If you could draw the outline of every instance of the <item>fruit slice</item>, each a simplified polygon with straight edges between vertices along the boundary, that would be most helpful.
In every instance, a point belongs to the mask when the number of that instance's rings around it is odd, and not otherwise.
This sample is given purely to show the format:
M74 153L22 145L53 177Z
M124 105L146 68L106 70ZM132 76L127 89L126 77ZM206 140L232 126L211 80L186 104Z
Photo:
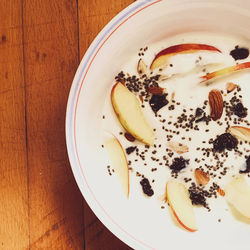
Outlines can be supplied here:
M239 126L233 126L228 129L228 132L237 138L243 140L243 141L247 141L250 142L250 128Z
M153 70L157 68L163 67L166 66L167 62L168 62L169 58L177 54L189 54L201 51L209 51L220 52L221 54L221 51L215 47L209 45L203 44L197 44L189 43L187 44L182 44L171 46L159 52L155 57L151 64L150 69Z
M166 190L167 199L175 217L182 227L191 232L197 231L197 226L192 204L190 199L189 197L189 193L187 189L183 184L178 182L174 180L172 180L167 183Z
M147 122L145 118L141 109L140 104L138 100L135 95L131 92L122 84L119 82L113 86L111 93L111 101L115 112L119 120L122 125L132 136L146 144L153 145L154 141L154 133L152 128Z
M115 171L115 173L118 177L123 191L128 198L129 194L129 173L127 159L124 151L120 143L117 138L111 138L106 140L104 144L110 159L111 164L113 168Z
M250 218L250 187L243 176L236 176L225 188L225 196L228 202L234 206L241 214L248 218Z
M207 81L215 78L220 77L227 75L231 73L237 72L237 71L250 68L250 62L246 62L244 63L238 64L233 66L227 67L211 73L209 73L201 77L202 81L200 82L203 83Z

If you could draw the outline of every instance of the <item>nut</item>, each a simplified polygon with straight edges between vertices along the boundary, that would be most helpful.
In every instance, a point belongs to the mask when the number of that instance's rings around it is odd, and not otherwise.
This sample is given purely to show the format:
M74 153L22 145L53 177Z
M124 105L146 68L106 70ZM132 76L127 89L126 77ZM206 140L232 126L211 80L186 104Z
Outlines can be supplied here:
M228 93L232 92L237 86L237 85L231 82L228 82L226 85L226 89Z
M148 92L155 95L163 95L164 94L164 90L166 89L160 87L152 86L153 87L148 87Z
M143 104L144 100L143 102L143 96L141 95L139 95L139 98L142 104Z
M175 92L172 92L171 97L171 101L173 101L175 97Z
M175 152L179 154L183 154L184 153L189 152L189 150L188 146L184 145L184 144L172 141L173 142L169 142L168 144L169 148L173 150Z
M229 128L227 132L228 132L232 135L239 139L241 139L241 140L250 142L250 128L239 126L233 126Z
M211 118L215 121L221 118L223 111L223 98L221 92L218 90L214 89L209 92L209 98L208 96L211 111L210 114Z
M195 172L194 173L197 184L200 184L204 186L210 181L210 179L209 175L200 169L195 169Z
M225 191L223 190L219 187L218 186L217 191L217 192L220 194L218 195L225 196Z

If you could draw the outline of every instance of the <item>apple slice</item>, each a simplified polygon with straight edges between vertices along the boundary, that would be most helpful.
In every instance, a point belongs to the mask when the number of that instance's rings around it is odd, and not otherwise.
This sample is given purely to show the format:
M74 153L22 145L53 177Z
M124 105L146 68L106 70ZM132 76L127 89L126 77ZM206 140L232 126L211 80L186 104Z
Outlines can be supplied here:
M233 66L227 67L211 73L209 73L201 77L202 81L200 82L203 83L207 81L215 78L220 77L227 75L231 73L237 72L237 71L250 68L250 62L246 62L244 63L238 64Z
M250 187L243 176L236 176L225 188L225 196L228 202L234 206L241 214L248 218L250 218Z
M221 51L215 47L211 46L212 45L200 44L189 43L187 44L182 44L171 46L159 52L155 57L151 64L150 69L153 70L157 68L163 67L166 66L167 62L168 62L169 58L177 54L189 54L202 51L210 51L217 52L221 53Z
M228 129L228 132L237 138L243 140L243 141L247 141L250 142L250 128L239 126L233 126Z
M128 198L129 196L129 173L127 160L126 155L120 143L117 138L113 138L107 139L104 144L105 147L109 156L111 164L115 171L115 173L118 177L119 180L123 191Z
M184 186L185 185L174 180L172 180L168 182L167 181L166 192L167 199L175 217L182 227L191 232L197 231L197 228L196 221L194 213L193 206L190 199L188 189Z
M145 118L141 109L140 104L138 100L135 95L131 92L122 84L119 82L113 86L111 93L111 101L115 112L119 120L122 125L132 136L146 144L153 145L154 141L154 133L152 128L147 122Z

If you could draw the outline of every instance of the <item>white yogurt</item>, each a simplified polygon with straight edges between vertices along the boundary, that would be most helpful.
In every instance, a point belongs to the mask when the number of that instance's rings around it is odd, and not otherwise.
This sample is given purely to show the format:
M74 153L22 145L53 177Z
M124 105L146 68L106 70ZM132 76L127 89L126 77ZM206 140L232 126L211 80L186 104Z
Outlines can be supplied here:
M170 165L175 157L180 157L180 155L174 152L173 158L169 157L166 151L168 143L166 136L174 134L162 130L162 125L169 130L179 130L179 135L175 134L171 140L188 146L189 152L182 154L183 158L189 159L189 163L186 168L181 171L178 176L178 180L184 183L184 178L191 178L194 182L194 170L201 166L206 170L205 164L210 165L216 165L216 161L211 153L209 157L203 156L203 152L196 148L213 147L207 141L225 132L227 126L225 122L221 126L215 121L211 121L208 126L204 122L199 124L199 131L181 129L177 129L172 124L176 122L176 118L186 109L188 114L194 114L197 107L202 107L205 100L208 100L208 93L213 89L223 90L226 94L226 82L233 82L241 87L242 104L250 110L250 70L244 70L239 73L232 74L213 81L209 86L200 83L199 77L205 74L204 69L208 72L236 64L235 60L229 55L230 51L237 45L243 47L250 48L250 42L241 37L235 37L221 34L201 33L188 33L175 36L155 44L148 44L148 49L144 54L143 59L147 65L150 65L155 55L161 50L170 46L185 43L195 43L212 45L222 51L222 54L213 52L201 52L190 54L182 54L172 57L169 62L174 67L168 67L159 73L170 77L159 85L164 88L168 94L169 104L158 111L158 115L162 117L155 117L154 113L148 103L144 103L143 111L149 123L156 129L155 133L156 154L152 154L155 148L151 146L145 154L145 161L138 157L135 152L127 156L129 162L131 160L130 183L130 195L131 199L136 199L136 197L143 195L139 182L141 178L135 175L137 171L149 179L155 193L151 200L163 205L166 182L171 179L171 171L168 166L165 166L164 155L169 161ZM103 121L103 130L112 132L120 141L124 149L130 146L137 146L140 152L145 151L145 145L137 141L133 142L128 142L120 132L125 132L118 120L112 108L109 91L107 95L105 106L103 112L105 118ZM218 173L216 177L210 176L210 181L207 187L214 182L218 184L222 189L227 182L244 167L246 161L244 157L237 154L233 151L228 151L229 156L225 160L223 167ZM124 66L121 70L126 74L139 76L136 69L139 58L137 54L128 62L124 62ZM171 93L175 93L174 101L180 103L179 107L175 105L175 110L168 110L171 103ZM243 142L243 144L239 146L239 150L249 155L246 151L250 149L249 144ZM228 168L227 174L220 179L218 177L224 167ZM230 93L223 97L224 101L229 101L232 97L234 93ZM210 113L209 104L205 110L207 116ZM249 61L249 57L247 59L236 61L240 63ZM220 121L224 121L225 115L224 111ZM205 157L205 161L196 162L196 158L200 160ZM157 162L152 160L152 156L160 160ZM246 126L245 122L240 122L240 126ZM249 115L243 119L249 121ZM159 120L167 120L164 124ZM157 168L157 171L152 171L152 168ZM197 63L199 57L203 58ZM190 186L190 181L185 185ZM234 125L231 121L229 125ZM210 198L208 202L213 201ZM208 128L209 132L205 132Z

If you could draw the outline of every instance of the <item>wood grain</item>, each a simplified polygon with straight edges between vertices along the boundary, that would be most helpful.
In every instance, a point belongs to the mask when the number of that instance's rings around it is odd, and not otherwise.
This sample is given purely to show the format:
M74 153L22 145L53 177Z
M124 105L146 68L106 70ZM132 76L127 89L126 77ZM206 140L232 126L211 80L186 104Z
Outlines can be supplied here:
M6 250L33 249L130 249L105 228L85 203L73 177L67 156L65 140L65 112L68 95L75 72L81 58L94 38L109 20L133 1L129 0L62 0L58 1L44 0L0 0L0 7L0 222L0 249Z
M28 246L29 242L28 207L27 172L26 161L26 144L25 121L25 94L24 83L23 60L22 19L22 8L21 1L13 0L1 0L0 6L6 11L1 12L0 19L0 216L1 220L0 227L0 249L23 249Z
M67 100L70 87L79 62L78 47L77 14L77 2L65 0L56 1L46 0L23 0L24 47L27 111L28 166L29 176L30 234L30 249L83 249L83 199L75 183L68 161L65 143L65 113Z
M79 0L78 7L79 5L79 42L80 56L82 57L93 40L96 36L107 23L117 14L123 9L133 2L132 0L116 1L118 0L93 0L91 1ZM130 249L130 248L118 239L109 231L105 227L97 218L90 209L85 202L84 207L84 216L85 238L85 249L90 250L102 249L103 250L117 249L121 250Z

